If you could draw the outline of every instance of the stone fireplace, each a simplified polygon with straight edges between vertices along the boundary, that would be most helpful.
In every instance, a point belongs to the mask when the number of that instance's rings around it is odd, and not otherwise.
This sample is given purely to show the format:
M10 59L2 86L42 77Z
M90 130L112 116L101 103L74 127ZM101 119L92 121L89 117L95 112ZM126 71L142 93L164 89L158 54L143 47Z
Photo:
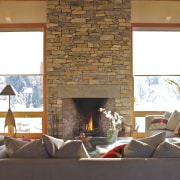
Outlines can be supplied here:
M91 136L95 137L100 136L106 136L106 132L109 127L109 123L108 121L103 114L98 111L99 108L103 107L109 110L113 111L114 109L114 102L115 102L114 98L110 99L111 98L69 98L67 99L63 99L63 112L62 110L63 118L63 122L64 126L63 131L63 137L70 138L76 137L79 136L80 131L84 132L86 136Z
M47 86L47 111L48 115L47 122L47 133L58 137L71 138L76 135L80 128L85 129L85 125L89 118L90 112L82 112L83 106L90 106L82 104L79 109L74 105L78 104L77 99L90 102L95 100L99 101L98 107L103 105L102 102L107 100L107 110L111 108L125 117L126 119L131 120L131 114L132 108L131 104L132 86L132 78L131 43L131 0L105 0L101 1L91 0L83 0L79 1L75 0L47 0L47 39L46 50L47 60L46 68ZM102 124L98 127L99 121L106 122L101 115L95 115L98 123L94 123L95 127L103 134L108 125ZM113 105L110 108L109 104Z
M115 108L115 98L119 97L119 85L95 85L97 86L89 85L71 85L67 86L62 84L59 88L59 94L62 98L62 109L63 131L63 137L68 138L73 138L79 135L81 129L86 135L93 136L105 136L106 132L109 127L109 122L103 114L97 110L102 107L113 112ZM89 127L91 123L92 127Z

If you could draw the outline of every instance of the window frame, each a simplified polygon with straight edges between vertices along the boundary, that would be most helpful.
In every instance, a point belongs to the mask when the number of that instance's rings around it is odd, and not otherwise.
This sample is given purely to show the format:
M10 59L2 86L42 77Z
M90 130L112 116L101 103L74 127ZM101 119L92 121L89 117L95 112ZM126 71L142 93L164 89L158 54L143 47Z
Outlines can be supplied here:
M46 52L46 24L44 23L30 23L26 24L0 24L0 28L6 29L6 28L15 30L22 29L43 29L44 36L43 53L43 64L44 62L43 75L43 111L39 112L35 111L37 112L31 111L33 112L27 111L29 112L23 111L24 112L19 111L17 112L13 112L15 118L18 117L41 117L42 119L42 133L20 133L16 133L16 137L22 137L24 136L35 139L41 137L43 132L44 133L47 133L47 124L46 119L47 114L46 110L47 105L46 90ZM5 118L7 112L2 112L1 110L0 114L0 118ZM0 133L0 135L6 135L9 133Z
M134 108L134 99L135 101L134 92L134 83L133 66L133 30L141 30L146 29L146 30L154 28L158 29L164 28L162 29L169 28L180 28L180 24L178 23L172 23L174 24L166 23L131 23L131 27L132 47L132 78L132 104L132 110L133 114L132 115L133 122L135 125L136 121L136 118L140 117L144 117L148 115L161 115L165 113L165 111L135 111ZM138 137L144 137L145 133L146 132L140 132L139 134L138 132ZM148 75L151 76L153 75ZM179 75L180 77L180 74Z

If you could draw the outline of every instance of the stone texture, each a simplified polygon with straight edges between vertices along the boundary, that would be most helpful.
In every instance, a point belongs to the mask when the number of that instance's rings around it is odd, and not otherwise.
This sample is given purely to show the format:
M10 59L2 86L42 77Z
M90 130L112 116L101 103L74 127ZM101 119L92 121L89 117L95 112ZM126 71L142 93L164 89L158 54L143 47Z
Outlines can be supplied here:
M62 112L62 98L59 93L59 87L62 85L92 85L96 84L101 85L119 85L119 97L116 97L115 104L116 111L125 116L129 121L131 117L132 73L131 68L132 64L131 55L131 0L113 0L112 1L106 0L99 1L91 0L83 0L79 1L69 0L47 0L47 71L47 92L48 96L47 103L48 103L47 107L48 117L47 121L48 125L48 133L52 134L52 125L54 114L57 117L54 132L56 136L63 137L64 122Z

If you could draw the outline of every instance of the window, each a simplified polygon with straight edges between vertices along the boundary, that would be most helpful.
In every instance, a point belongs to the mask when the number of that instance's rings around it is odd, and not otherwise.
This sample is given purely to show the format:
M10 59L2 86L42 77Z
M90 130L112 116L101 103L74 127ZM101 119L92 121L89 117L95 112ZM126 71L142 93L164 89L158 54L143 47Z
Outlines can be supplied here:
M172 111L179 108L180 98L180 79L179 62L180 56L178 47L180 46L180 25L172 27L162 27L153 27L148 25L140 27L133 27L132 35L133 59L133 67L134 89L134 114L136 122L140 124L140 131L143 132L144 130L144 116L148 114L161 114L165 111Z
M11 97L11 109L15 117L17 133L17 135L21 136L25 134L27 136L37 136L45 132L44 123L45 123L44 116L45 103L44 100L45 95L44 91L45 87L45 78L44 73L45 65L44 55L45 50L44 46L45 32L45 25L32 25L30 24L25 27L22 25L14 25L14 27L0 27L0 47L1 51L0 56L0 92L8 84L12 85L17 92L17 95ZM7 112L9 104L8 105L9 98L8 96L4 96L0 95L0 133L8 133L8 128L4 130L5 113Z

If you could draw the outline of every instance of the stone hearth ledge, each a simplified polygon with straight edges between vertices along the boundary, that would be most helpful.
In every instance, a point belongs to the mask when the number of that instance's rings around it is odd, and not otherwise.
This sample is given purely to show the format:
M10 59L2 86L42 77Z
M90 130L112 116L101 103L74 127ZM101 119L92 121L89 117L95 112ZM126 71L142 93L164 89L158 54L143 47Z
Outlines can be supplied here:
M59 85L58 96L58 97L65 98L120 98L120 85Z

